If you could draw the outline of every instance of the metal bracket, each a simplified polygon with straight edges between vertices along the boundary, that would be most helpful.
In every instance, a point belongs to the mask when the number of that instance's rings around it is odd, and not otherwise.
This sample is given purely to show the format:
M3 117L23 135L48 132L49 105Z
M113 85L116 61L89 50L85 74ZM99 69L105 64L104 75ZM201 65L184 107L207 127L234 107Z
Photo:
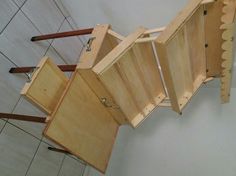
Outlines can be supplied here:
M36 68L32 68L28 73L25 73L27 77L28 81L27 79L27 82L31 82L32 78L34 74L39 68L40 67L34 67Z
M89 38L89 39L86 45L86 49L87 53L89 51L91 51L91 46L94 39L96 39L96 37L93 37Z

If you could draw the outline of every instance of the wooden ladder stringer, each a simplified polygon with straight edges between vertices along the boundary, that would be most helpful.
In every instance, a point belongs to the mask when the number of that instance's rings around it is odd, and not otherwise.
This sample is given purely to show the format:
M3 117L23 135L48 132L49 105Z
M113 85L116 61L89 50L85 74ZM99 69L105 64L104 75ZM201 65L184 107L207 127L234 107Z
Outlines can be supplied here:
M223 41L222 46L223 51L222 54L222 59L221 68L222 66L221 75L221 99L222 103L226 103L229 102L230 96L231 81L232 75L233 60L234 56L233 50L235 21L235 20L236 0L224 0L222 1L224 5L222 9L223 13L223 15L221 19L222 23L220 27L223 31L222 37Z

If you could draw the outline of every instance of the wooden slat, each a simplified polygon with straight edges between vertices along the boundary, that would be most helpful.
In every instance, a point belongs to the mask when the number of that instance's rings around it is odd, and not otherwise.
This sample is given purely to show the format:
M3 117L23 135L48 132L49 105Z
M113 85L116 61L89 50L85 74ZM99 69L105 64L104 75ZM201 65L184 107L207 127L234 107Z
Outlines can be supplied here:
M44 57L37 66L38 68L34 74L31 81L30 82L25 84L24 88L22 89L21 94L28 98L31 102L35 104L44 111L49 114L51 114L56 105L60 98L65 88L68 81L68 79L65 75L48 57Z
M221 35L222 37L222 30L220 29L221 23L222 25L221 18L222 14L223 16L222 7L223 9L223 4L221 0L219 0L216 2L205 5L205 9L207 12L205 16L205 33L207 48L206 48L207 68L207 76L209 77L214 76L218 77L220 76L221 68L221 56L223 51L222 50L221 45L223 41Z
M152 49L152 44L150 43L142 43L140 44L135 44L132 50L134 54L134 62L136 63L140 70L140 78L143 78L142 83L147 91L149 95L150 93L149 97L152 96L149 99L150 102L154 102L155 105L158 105L162 99L158 97L166 96L165 95L165 91L162 82L156 59L154 53Z
M172 31L172 33L168 33L163 36L159 36L156 41L156 46L157 52L160 62L162 68L163 74L169 95L173 110L180 113L185 105L190 99L195 92L200 86L206 78L206 66L205 47L204 28L203 7L196 4L196 1L192 1L193 4L189 6L181 12L185 14L175 20L178 20L173 22L171 26L176 30L170 29L167 31ZM168 36L170 38L165 38Z
M205 80L206 76L206 60L205 47L204 22L204 18L203 13L204 9L202 5L186 24L186 35L189 53L189 57L191 65L192 77L194 84L193 82L193 86L196 90L195 86L196 88L198 85L199 78L203 79L199 81L201 81Z
M134 41L141 36L146 29L142 27L139 27L135 32L130 35L124 40L116 47L101 60L93 69L94 72L98 74L100 74L108 69L127 51L134 45Z
M50 119L52 119L45 129L44 133L47 137L63 147L68 151L74 155L77 156L100 171L104 173L106 169L110 156L111 152L116 136L118 128L118 124L114 120L110 114L102 104L93 91L89 87L83 79L78 73L74 73L73 77L71 78L67 88L54 111Z

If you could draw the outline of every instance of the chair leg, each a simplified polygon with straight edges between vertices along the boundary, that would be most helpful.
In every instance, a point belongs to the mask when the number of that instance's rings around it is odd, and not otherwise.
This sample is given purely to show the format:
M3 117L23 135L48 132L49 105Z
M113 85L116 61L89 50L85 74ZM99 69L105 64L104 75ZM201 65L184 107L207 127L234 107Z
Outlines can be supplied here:
M49 34L45 35L37 36L32 37L31 40L31 41L35 42L34 41L46 40L50 39L61 38L75 36L84 35L91 34L93 30L93 28L89 28L85 29L77 30L64 32Z
M46 117L29 116L27 115L14 114L4 113L0 113L0 119L2 118L6 118L11 119L25 121L33 122L42 123L46 123Z
M69 154L71 153L65 150L60 149L52 147L48 147L48 149L52 151L62 153Z
M27 73L31 71L33 69L37 67L12 67L9 71L9 73ZM58 67L62 70L60 71L67 72L71 72L75 71L76 67L76 65L58 65Z

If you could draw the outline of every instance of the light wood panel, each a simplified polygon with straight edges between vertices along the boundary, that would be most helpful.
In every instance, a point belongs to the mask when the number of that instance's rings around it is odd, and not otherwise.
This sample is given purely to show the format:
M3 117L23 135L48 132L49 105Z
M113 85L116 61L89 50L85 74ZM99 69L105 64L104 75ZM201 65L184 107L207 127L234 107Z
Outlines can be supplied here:
M83 48L82 54L79 61L79 64L78 64L81 69L83 68L85 69L90 68L103 57L98 55L101 55L100 52L102 50L101 48L107 49L104 47L103 46L104 40L107 35L107 31L109 30L110 26L111 25L105 24L102 25L97 25L95 26L93 31L90 37L90 38L94 38L90 47L92 49L89 51L87 51L85 46L84 50Z
M137 127L150 113L165 97L165 93L160 75L153 51L151 43L143 43L135 44L135 42L142 34L145 31L142 27L135 32L131 34L125 39L98 63L92 70L96 73L101 81L109 92L118 106L119 106L129 122L133 127Z
M100 171L104 173L106 169L110 156L112 149L116 136L118 128L118 124L107 110L101 103L97 96L90 88L80 75L76 72L71 79L63 95L53 113L50 118L51 120L45 129L44 134L50 139L54 141L76 156L77 156Z
M223 41L221 35L222 37L222 30L220 29L221 23L222 25L221 18L222 14L223 16L222 7L223 9L223 4L221 0L215 1L217 2L207 4L205 7L206 12L205 13L205 34L207 47L206 48L207 69L207 76L209 77L214 76L219 77L221 73L221 56L223 51L222 50L221 45Z
M235 28L236 22L235 24L236 10L236 1L234 0L223 0L224 6L222 10L223 14L221 20L223 24L221 26L221 30L223 30L222 37L223 41L222 46L221 46L223 50L222 56L222 60L221 67L222 65L221 80L221 99L222 103L224 103L229 102L230 96L232 74L232 71L234 62L235 50L235 35L236 31Z
M190 99L195 92L200 86L206 78L206 65L205 46L204 23L203 10L203 6L200 6L200 1L195 1L193 0L166 29L163 33L162 32L155 42L158 55L162 69L164 78L172 106L173 110L177 112L181 112L183 108Z
M44 57L40 62L37 67L38 68L33 75L32 79L28 84L27 82L21 92L21 94L25 96L31 102L35 104L44 111L49 114L51 114L60 98L64 90L65 90L68 79L65 75L57 66L53 64L49 57Z
M115 102L112 97L100 81L92 70L92 67L102 59L114 48L118 45L118 42L116 38L108 33L109 29L110 31L108 24L106 27L102 26L97 26L95 31L93 33L93 37L95 37L94 42L95 43L92 43L91 51L87 52L83 52L81 56L82 59L88 63L86 65L83 61L78 63L76 68L78 72L97 96L113 117L120 125L128 123L127 122L126 117L119 107Z

